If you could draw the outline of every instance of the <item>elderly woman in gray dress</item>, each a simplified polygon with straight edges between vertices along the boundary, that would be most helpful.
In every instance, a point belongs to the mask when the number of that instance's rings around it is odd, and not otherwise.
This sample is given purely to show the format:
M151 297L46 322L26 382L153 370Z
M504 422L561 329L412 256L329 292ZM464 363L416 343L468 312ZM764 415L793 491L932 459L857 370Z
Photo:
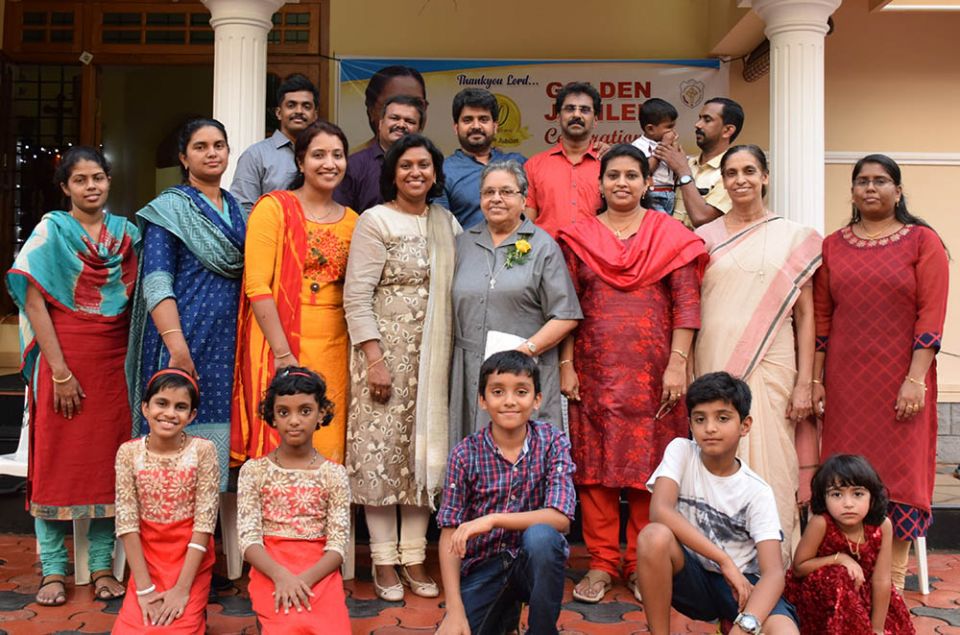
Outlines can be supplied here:
M539 360L543 398L541 406L534 418L562 427L561 416L558 345L583 316L560 249L548 234L522 215L527 191L527 181L523 168L516 161L501 161L488 164L481 174L480 202L485 222L468 229L458 237L452 293L455 339L450 390L450 438L452 442L482 428L490 419L476 406L479 373L491 331L514 336L499 336L501 341L514 341L518 350Z

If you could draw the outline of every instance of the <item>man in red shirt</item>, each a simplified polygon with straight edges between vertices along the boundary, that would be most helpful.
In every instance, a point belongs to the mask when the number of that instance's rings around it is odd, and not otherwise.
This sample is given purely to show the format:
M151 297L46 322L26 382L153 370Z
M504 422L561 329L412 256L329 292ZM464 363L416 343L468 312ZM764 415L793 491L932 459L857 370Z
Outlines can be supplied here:
M557 95L555 105L560 124L561 140L552 148L530 158L525 165L529 184L525 215L554 237L561 227L585 217L593 217L600 207L599 180L600 160L592 140L597 114L602 106L598 90L588 83L574 82L566 85Z

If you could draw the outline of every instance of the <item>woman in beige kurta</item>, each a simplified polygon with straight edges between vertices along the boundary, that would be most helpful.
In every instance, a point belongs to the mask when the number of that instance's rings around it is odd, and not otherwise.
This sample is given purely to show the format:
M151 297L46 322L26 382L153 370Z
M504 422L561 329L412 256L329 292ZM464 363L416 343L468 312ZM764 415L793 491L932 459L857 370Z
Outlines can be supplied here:
M442 485L441 477L448 450L448 385L452 339L452 319L450 291L454 265L454 241L461 228L449 211L426 201L442 192L442 154L422 135L409 135L396 142L384 159L382 186L385 203L366 210L359 219L351 244L344 289L344 308L354 350L351 362L351 399L348 418L346 462L353 502L364 505L371 541L375 589L379 597L395 602L403 598L401 580L420 596L435 597L440 591L423 567L429 514ZM397 506L402 520L398 537Z

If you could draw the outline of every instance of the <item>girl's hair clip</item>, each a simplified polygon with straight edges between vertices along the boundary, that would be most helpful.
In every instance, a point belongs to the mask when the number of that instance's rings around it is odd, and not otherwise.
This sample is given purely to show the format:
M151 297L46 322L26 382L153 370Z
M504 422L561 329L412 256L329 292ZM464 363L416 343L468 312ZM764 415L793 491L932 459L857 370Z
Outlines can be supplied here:
M286 371L283 376L298 376L308 378L312 378L312 375L302 371Z

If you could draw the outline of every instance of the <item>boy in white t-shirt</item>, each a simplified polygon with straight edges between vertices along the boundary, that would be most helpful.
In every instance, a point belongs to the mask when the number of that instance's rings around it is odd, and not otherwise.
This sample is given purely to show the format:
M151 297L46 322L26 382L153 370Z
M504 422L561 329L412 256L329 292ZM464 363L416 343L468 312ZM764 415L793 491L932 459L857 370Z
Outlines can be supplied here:
M675 203L675 174L664 161L660 161L652 153L658 144L672 145L677 143L678 137L675 130L678 114L675 107L664 99L652 98L645 101L640 107L639 120L643 134L634 141L633 145L641 150L648 159L653 184L646 192L646 203L649 208L658 210L672 215Z
M784 577L781 550L782 535L772 488L736 457L740 439L749 433L751 394L747 384L722 371L702 376L690 385L686 398L693 440L675 438L667 447L662 461L646 485L653 492L650 510L651 522L638 536L638 581L651 634L669 634L670 606L692 619L732 624L730 634L765 635L798 634L796 609L782 597Z

